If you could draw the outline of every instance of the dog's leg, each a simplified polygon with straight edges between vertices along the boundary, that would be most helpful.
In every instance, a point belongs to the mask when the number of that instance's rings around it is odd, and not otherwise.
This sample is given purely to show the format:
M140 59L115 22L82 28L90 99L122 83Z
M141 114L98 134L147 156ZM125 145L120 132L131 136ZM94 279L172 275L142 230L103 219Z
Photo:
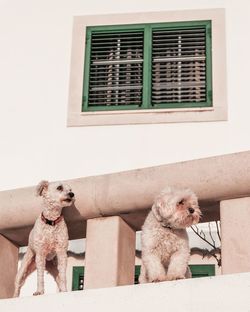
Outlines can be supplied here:
M192 278L192 273L188 265L187 267L185 275L185 278L188 279L188 278Z
M165 281L166 279L166 272L164 267L160 259L157 255L151 254L147 254L149 255L144 256L143 262L145 267L147 279L148 282L156 282Z
M21 266L17 274L15 281L15 289L13 297L18 297L20 293L20 290L24 283L28 275L32 273L35 269L34 254L30 248L28 247L21 264Z
M167 276L167 280L171 280L184 279L186 274L188 265L189 257L189 253L182 250L178 250L178 251L174 253L171 257L170 262L168 267Z
M58 268L59 276L58 274L59 280L59 286L58 284L59 290L60 292L64 292L67 291L66 282L66 276L67 258L67 252L64 250L60 250L56 252L57 256Z
M40 252L36 254L36 258L35 258L37 270L37 291L33 294L34 296L39 295L45 294L44 293L44 273L46 261L46 258L44 254Z
M49 274L51 274L57 284L59 290L59 273L57 267L57 262L55 258L53 260L47 261L46 262L46 270L47 270Z
M139 282L140 284L145 283L149 282L148 281L147 278L146 269L144 265L143 260L141 264L141 269L139 278Z

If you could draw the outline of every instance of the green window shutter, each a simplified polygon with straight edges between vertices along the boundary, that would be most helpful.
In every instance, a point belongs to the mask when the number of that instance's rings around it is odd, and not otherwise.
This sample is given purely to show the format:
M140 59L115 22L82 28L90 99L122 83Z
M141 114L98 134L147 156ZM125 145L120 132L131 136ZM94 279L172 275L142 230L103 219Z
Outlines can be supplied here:
M72 286L72 291L81 290L83 290L84 286L84 267L82 266L75 266L73 267ZM136 265L135 267L134 284L138 284L139 283L139 279L141 267L140 265Z
M210 276L215 276L215 265L213 264L209 265L203 264L205 265L201 264L203 265L189 265L190 271L191 269L192 277L193 278L205 277Z
M141 266L140 265L136 265L135 268L134 283L135 284L139 284L139 279L141 268Z
M210 23L200 24L194 26L190 23L187 22L183 23L174 23L158 28L152 30L152 94L151 103L153 107L183 107L206 106L211 105L208 102L208 90L207 85L210 78L206 76L207 68L207 58L210 58L210 53L208 53L207 41L207 37L210 33L206 31Z
M204 264L201 265L189 265L192 275L192 278L204 277L211 276L215 276L215 265L213 264ZM134 284L138 284L139 283L139 279L141 267L140 265L136 265L135 268Z
M192 274L192 278L204 277L209 276L215 276L215 265L189 265ZM72 287L72 291L81 290L83 290L84 286L84 267L82 266L74 266L73 269ZM135 267L134 284L138 284L139 283L139 279L141 267L140 265L136 265Z
M183 22L152 24L106 26L87 27L86 40L83 101L83 111L142 109L203 107L212 105L212 75L211 70L212 66L211 53L211 21L195 21L193 22Z
M84 267L82 266L74 266L73 268L72 285L72 291L81 290L83 290L84 286Z
M142 30L134 31L127 30L127 31L117 29L113 31L91 31L90 38L90 47L88 85L88 110L111 109L121 109L133 107L139 107L142 105L143 75L143 38L144 34Z

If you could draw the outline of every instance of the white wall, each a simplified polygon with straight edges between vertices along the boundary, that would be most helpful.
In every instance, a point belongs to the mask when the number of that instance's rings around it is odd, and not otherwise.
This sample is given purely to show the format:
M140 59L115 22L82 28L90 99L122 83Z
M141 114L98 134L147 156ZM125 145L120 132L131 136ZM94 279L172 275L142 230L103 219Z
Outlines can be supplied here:
M96 289L66 293L62 293L55 295L32 297L28 297L20 299L9 299L0 301L0 311L6 311L17 312L24 311L29 312L34 311L39 312L60 310L62 312L78 310L88 312L93 311L97 312L102 311L107 311L111 312L116 311L124 312L131 311L153 311L192 312L197 311L208 312L212 311L217 312L227 311L228 312L245 312L249 311L250 301L249 291L250 283L250 273L242 273L244 274L227 275L209 278L202 278L182 280L177 281L130 286L122 286L114 288Z
M250 46L247 32L250 27L250 2L246 0L231 1L221 0L194 0L190 1L180 0L173 1L157 0L128 0L124 1L110 0L103 2L99 0L84 1L80 0L0 0L0 146L0 190L8 189L36 184L41 179L58 180L125 170L246 150L250 149L249 124L250 107L248 98L250 65L248 53ZM226 8L227 53L229 121L225 122L213 122L173 124L66 128L66 122L70 63L71 43L73 16L77 15L186 9L213 8Z

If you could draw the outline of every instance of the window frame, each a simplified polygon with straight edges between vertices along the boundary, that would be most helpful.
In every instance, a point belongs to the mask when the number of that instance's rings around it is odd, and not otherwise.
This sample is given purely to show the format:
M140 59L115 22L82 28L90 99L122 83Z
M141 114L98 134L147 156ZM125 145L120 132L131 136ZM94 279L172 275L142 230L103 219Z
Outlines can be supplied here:
M215 268L215 264L190 264L189 267L192 274L192 278L198 278L202 277L215 276L216 274Z
M139 284L139 278L141 270L141 265L135 265L134 280L134 284Z
M131 105L123 105L115 106L113 105L109 107L105 106L102 106L97 109L94 107L87 107L88 101L89 84L90 64L90 59L91 53L90 55L91 45L91 38L92 32L106 32L110 31L115 32L125 32L129 31L131 32L135 32L139 30L144 30L144 25L109 25L107 26L92 26L86 28L86 43L84 68L83 91L82 112L99 111L112 111L140 109L140 108L137 104ZM143 81L145 72L143 64Z
M79 289L79 279L82 274L83 278L83 282L84 280L85 267L83 266L73 266L72 269L72 291L74 291L83 290L84 288L84 282L83 285L83 289Z
M71 63L67 126L74 126L120 125L129 124L142 124L182 122L224 121L227 120L226 72L225 12L225 9L209 9L205 10L196 10L174 11L158 12L136 13L84 16L80 16L74 17ZM177 22L202 21L211 20L212 26L212 56L213 62L211 75L213 95L213 105L209 107L175 108L132 109L128 110L96 111L82 111L83 84L85 52L86 28L94 26L123 25L151 24Z
M97 26L91 26L86 28L86 41L84 69L83 89L82 112L93 111L134 110L147 109L191 108L198 107L212 107L212 69L211 36L211 21L209 20L203 21L168 22L162 23L139 24L129 25L119 25ZM206 102L176 102L156 104L152 104L151 98L152 88L152 56L153 40L152 36L154 31L165 30L169 29L173 30L184 29L194 29L204 27L205 31L206 40ZM115 105L94 107L88 106L89 85L91 57L91 40L92 34L108 33L109 32L116 33L129 32L143 31L144 35L143 52L143 60L142 105L135 104L123 105Z
M215 264L189 264L189 267L192 274L192 278L198 278L203 277L214 276L216 275ZM83 285L83 289L79 289L79 278L82 274L83 276L83 281L84 279L85 266L73 266L72 273L72 291L75 291L84 290L84 283ZM134 284L139 284L139 278L141 269L141 265L135 265L134 280Z

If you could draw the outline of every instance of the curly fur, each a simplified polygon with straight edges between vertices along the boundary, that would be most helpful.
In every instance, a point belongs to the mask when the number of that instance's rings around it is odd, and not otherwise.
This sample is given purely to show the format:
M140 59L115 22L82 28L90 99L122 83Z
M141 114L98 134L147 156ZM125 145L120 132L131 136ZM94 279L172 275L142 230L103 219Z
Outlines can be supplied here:
M29 238L28 247L20 268L16 276L14 297L19 296L21 287L24 283L27 276L37 269L37 290L33 295L40 295L44 293L44 273L45 269L52 275L57 283L59 291L66 291L66 273L67 259L68 237L68 232L66 224L63 217L61 217L60 221L54 225L46 224L42 219L40 215L36 221L34 226L30 233ZM43 197L43 209L42 213L45 218L52 221L56 220L61 216L62 208L71 206L74 201L74 194L68 185L60 183L50 183L47 181L41 181L37 187L37 195Z
M139 279L140 283L175 280L190 277L190 272L188 268L188 263L190 255L190 251L188 241L188 236L185 228L200 221L201 212L198 205L198 201L196 196L190 189L178 189L169 187L161 192L155 200L151 210L148 215L142 228L142 260L141 273Z

